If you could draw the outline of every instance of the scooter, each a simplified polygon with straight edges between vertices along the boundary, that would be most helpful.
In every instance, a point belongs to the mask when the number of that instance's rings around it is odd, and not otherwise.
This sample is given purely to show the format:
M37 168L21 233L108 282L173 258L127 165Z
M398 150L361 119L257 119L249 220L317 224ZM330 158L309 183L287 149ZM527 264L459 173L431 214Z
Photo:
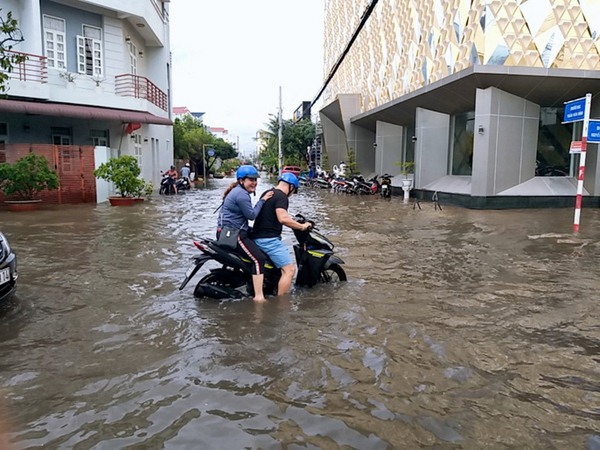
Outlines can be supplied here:
M183 193L183 191L191 189L191 183L187 177L180 178L174 181L167 175L163 172L161 172L162 178L160 185L159 192L160 195L172 195L176 193L174 187L176 187L178 193Z
M381 176L380 187L380 194L382 198L391 198L391 186L392 176L387 173L386 173Z
M236 299L254 295L252 281L252 262L246 257L241 255L236 251L219 246L214 239L202 239L194 242L195 247L202 253L192 258L194 264L186 271L185 278L178 289L182 291L200 269L209 261L217 261L222 266L210 270L208 274L201 278L194 290L194 297L199 298L207 297L214 299ZM345 271L341 266L345 262L334 253L334 244L316 230L313 222L299 214L294 217L300 223L310 222L313 226L307 230L293 230L297 242L293 247L298 268L295 285L311 287L319 283L346 282L347 278ZM282 272L268 259L265 265L264 285L263 289L266 295L274 295Z

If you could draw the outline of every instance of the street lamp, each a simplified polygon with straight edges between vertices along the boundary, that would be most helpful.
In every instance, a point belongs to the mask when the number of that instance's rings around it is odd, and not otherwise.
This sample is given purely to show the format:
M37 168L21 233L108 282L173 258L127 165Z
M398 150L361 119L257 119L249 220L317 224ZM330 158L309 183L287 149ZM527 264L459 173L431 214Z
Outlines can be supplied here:
M207 178L206 169L206 147L210 147L213 145L211 144L204 144L202 145L203 149L203 184L205 188L207 183L206 178ZM209 156L210 156L214 155L214 151L211 147L208 152Z

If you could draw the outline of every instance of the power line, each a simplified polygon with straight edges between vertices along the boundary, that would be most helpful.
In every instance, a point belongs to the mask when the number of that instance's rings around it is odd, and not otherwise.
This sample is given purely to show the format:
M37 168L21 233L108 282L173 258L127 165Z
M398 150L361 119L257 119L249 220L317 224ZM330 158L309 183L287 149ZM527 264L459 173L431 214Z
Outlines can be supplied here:
M340 56L332 68L323 85L316 96L310 104L311 109L323 93L326 88L341 65L346 56L349 52L354 42L357 38L360 32L369 18L374 8L378 2L378 0L372 0L369 6L365 10L362 16L358 26L354 32L351 38Z

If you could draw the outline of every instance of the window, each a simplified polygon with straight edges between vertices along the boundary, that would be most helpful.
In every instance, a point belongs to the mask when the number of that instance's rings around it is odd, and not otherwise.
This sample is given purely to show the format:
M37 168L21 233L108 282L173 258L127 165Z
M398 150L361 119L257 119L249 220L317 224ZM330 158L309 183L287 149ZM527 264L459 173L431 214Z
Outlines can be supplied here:
M472 175L473 146L474 144L474 122L475 114L472 110L471 112L456 115L452 117L452 129L451 144L452 148L450 163L450 175Z
M77 36L78 71L78 73L94 76L103 76L103 58L102 29L86 25L83 25L83 36Z
M65 28L66 30L65 20L51 16L43 15L44 35L44 44L48 67L62 70L66 70L67 65L66 56L66 39Z
M571 160L570 149L570 145L573 135L581 136L582 130L582 123L569 123L563 124L562 119L564 115L564 107L541 107L538 138L538 144L536 156L536 163L535 176L570 176L571 172L570 166Z
M134 155L137 160L138 165L141 169L142 167L142 136L139 134L133 134L134 146Z
M128 46L130 63L130 73L134 75L138 74L137 73L137 48L135 44L133 42L129 41L127 45Z
M110 147L109 138L109 130L100 130L90 129L90 137L94 146L103 146Z
M71 145L71 129L62 127L52 127L51 130L52 140L52 144L61 146L64 145Z

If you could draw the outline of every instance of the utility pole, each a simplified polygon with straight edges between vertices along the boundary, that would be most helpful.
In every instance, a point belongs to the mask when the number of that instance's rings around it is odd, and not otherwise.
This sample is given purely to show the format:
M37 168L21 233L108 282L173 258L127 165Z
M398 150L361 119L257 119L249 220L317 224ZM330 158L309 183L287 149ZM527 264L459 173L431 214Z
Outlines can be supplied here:
M282 141L282 122L283 124L282 117L282 90L280 85L279 90L279 116L278 120L279 124L278 131L278 162L279 176L281 176L283 165Z

